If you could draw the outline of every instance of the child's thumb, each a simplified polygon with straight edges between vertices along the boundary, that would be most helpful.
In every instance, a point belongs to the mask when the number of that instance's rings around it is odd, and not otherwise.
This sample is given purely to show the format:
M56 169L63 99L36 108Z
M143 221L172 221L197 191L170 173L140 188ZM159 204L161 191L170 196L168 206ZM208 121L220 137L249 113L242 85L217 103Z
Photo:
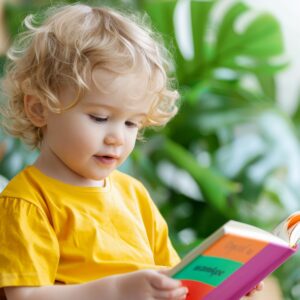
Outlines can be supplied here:
M159 273L164 275L169 276L169 274L171 270L170 268L164 267L166 268L159 269L158 272Z

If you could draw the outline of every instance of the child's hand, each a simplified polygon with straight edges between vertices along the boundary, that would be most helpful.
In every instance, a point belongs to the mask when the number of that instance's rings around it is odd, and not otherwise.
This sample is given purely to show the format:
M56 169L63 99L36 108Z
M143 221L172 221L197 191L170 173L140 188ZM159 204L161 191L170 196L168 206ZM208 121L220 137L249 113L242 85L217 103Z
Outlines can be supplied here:
M186 287L181 286L180 281L170 278L159 271L147 270L144 270L118 276L116 279L117 281L117 287L119 290L121 298L119 299L134 300L185 300L188 291Z
M254 295L257 291L262 291L264 286L264 283L262 282L260 282L255 288L246 295L246 297L250 297Z

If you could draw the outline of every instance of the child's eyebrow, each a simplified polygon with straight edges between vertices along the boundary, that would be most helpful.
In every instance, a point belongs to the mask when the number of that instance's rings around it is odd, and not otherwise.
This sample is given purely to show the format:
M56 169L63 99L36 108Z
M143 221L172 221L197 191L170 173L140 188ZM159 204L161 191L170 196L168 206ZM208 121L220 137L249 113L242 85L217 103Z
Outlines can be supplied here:
M124 108L121 108L106 104L95 103L91 102L86 102L85 106L89 108L102 108L113 111L119 112L124 110ZM144 112L139 113L139 112L135 114L135 116L140 117L146 117L148 113ZM131 111L134 112L134 110Z
M101 103L90 102L86 102L84 105L85 107L92 108L102 108L110 110L122 110L120 109L119 108L112 105Z

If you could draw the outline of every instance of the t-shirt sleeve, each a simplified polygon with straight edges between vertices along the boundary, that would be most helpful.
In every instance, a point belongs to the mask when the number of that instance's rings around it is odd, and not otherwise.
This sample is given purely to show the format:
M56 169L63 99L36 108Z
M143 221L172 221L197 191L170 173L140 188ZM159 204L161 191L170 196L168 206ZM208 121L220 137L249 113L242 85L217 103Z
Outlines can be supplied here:
M151 198L147 190L139 181L137 185L138 189L138 197L140 201L141 212L152 250L154 256L155 264L161 266L172 267L179 263L180 259L170 240L169 235L168 225L155 204Z
M34 204L22 199L3 197L0 200L0 241L1 245L0 249L0 287L15 286L41 286L54 284L59 258L59 245L55 233L45 212L40 208Z
M156 264L169 267L172 267L179 263L180 259L178 255L173 246L169 237L169 233L168 226L165 220L162 216L157 207L153 203L154 225L155 240L154 243L154 254Z

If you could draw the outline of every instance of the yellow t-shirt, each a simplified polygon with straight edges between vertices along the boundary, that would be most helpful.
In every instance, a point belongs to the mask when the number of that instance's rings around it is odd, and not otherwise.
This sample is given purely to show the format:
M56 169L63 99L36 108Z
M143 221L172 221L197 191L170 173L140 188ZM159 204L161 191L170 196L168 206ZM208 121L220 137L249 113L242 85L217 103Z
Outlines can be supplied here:
M12 179L0 196L0 287L15 286L49 285L59 282L69 284L86 282L110 275L129 272L140 269L155 268L162 266L172 266L179 262L179 258L169 241L167 225L142 184L133 178L118 171L114 171L107 179L104 187L82 187L66 184L45 175L33 166L29 166Z

